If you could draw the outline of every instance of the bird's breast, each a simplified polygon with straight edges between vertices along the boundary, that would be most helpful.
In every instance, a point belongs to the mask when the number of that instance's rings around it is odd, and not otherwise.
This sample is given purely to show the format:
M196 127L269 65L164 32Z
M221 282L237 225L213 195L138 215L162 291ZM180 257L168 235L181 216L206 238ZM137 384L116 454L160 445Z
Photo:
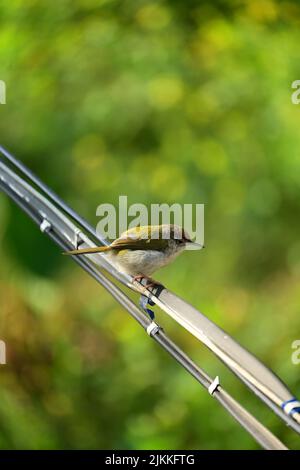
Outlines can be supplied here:
M133 250L125 249L127 250L114 251L116 252L111 251L108 256L111 256L113 262L115 262L120 270L128 274L135 275L143 274L149 276L155 271L161 267L165 266L173 258L172 254L164 252L153 250Z

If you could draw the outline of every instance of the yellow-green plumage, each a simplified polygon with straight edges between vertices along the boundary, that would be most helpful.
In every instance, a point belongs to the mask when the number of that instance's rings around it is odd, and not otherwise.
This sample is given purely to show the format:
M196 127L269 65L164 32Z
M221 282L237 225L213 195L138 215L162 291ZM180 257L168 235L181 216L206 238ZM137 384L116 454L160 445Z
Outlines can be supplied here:
M135 227L126 231L117 239L108 246L74 250L64 253L71 255L78 255L98 253L106 254L117 266L119 270L134 276L143 276L148 277L156 270L168 264L179 254L184 250L187 244L193 243L188 235L180 226L164 224L166 225L146 226Z

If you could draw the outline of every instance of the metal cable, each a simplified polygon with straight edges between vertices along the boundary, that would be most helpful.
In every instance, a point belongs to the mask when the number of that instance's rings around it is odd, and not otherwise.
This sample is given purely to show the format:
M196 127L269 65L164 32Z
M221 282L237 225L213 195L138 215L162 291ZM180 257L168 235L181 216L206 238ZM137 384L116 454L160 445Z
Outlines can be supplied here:
M286 446L280 441L264 426L237 402L220 386L217 386L212 395L228 412L265 450L287 450ZM152 322L149 319L118 287L97 270L88 264L87 261L79 257L73 257L74 261L80 266L107 290L119 304L123 306L134 319L147 331ZM167 352L206 389L208 390L213 383L213 379L198 366L173 342L168 337L160 327L151 337ZM25 213L39 225L42 221L33 209L28 208L22 199L17 195L0 183L0 188L3 192L7 193L16 204L23 209ZM50 230L47 234L58 246L65 250L71 247L56 234Z
M81 240L90 242L79 229L74 226L58 209L52 206L53 202L74 220L90 234L95 236L88 223L72 210L68 206L34 175L6 151L0 147L1 152L7 160L44 192L47 198L38 194L30 184L26 183L4 164L0 164L0 188L5 192L32 218L40 225L45 220L49 225L48 235L65 249L71 249L74 245L73 236L77 229ZM147 330L151 322L125 294L99 271L88 257L77 257L75 260L111 293L118 302ZM202 371L199 378L199 368L173 344L170 350L170 340L165 337L166 343L162 345L161 340L165 335L160 329L153 337L173 356L177 361L180 356L179 362L204 386L210 386L213 381ZM248 420L249 415L241 419L242 413L247 413L239 404L229 405L222 394L213 393L230 413L252 434ZM285 421L297 431L299 432L298 426L292 418L281 412ZM130 279L125 279L114 271L110 271L114 277L128 286ZM241 379L256 393L257 391L253 383L249 384L242 373ZM257 427L258 422L250 415L252 420L254 419L256 423L254 427L256 433L265 436L265 427L261 434ZM282 411L270 400L276 412L277 408ZM281 381L282 390L287 390ZM261 437L258 441L264 446ZM103 257L101 257L101 265L103 265ZM157 303L161 303L161 299L157 299ZM219 352L218 356L223 360L222 356ZM219 329L216 325L212 324L214 328ZM235 373L239 372L232 367ZM183 354L185 358L182 363ZM223 389L217 387L218 391ZM263 396L259 397L265 401ZM180 355L177 357L178 350ZM108 267L104 265L105 270ZM47 221L51 219L51 223Z

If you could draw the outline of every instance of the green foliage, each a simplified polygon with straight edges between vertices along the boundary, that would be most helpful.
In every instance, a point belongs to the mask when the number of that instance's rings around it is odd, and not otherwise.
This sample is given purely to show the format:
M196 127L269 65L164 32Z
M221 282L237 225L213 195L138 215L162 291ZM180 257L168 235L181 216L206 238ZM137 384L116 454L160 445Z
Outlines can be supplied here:
M300 218L299 107L291 103L291 83L300 77L298 52L300 12L299 2L267 0L188 1L102 0L64 0L49 2L11 0L0 5L0 78L7 83L7 105L0 105L0 141L96 226L96 207L103 202L117 203L119 195L128 194L129 202L206 203L206 251L188 252L156 277L199 308L268 364L300 396L299 366L291 364L291 343L299 338ZM0 448L201 448L255 448L255 444L200 387L148 338L99 286L60 253L14 205L0 195L0 338L7 342L8 364L1 367ZM190 336L161 314L157 316L166 329L210 374L220 373L221 382L289 445L299 449L297 437L270 413Z

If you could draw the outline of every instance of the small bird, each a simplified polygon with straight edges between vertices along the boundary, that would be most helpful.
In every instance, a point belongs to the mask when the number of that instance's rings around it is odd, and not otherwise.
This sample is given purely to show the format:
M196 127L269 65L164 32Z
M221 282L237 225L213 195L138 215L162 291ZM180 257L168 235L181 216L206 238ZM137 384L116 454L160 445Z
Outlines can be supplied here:
M184 250L189 246L199 249L204 247L203 246L191 240L187 232L181 227L177 225L165 224L164 225L142 226L135 227L126 231L117 239L107 246L79 249L66 252L63 254L70 255L81 255L97 253L107 254L112 262L117 265L119 270L134 277L134 280L140 280L144 278L149 282L146 286L158 284L149 277L149 276L160 268L168 264Z

